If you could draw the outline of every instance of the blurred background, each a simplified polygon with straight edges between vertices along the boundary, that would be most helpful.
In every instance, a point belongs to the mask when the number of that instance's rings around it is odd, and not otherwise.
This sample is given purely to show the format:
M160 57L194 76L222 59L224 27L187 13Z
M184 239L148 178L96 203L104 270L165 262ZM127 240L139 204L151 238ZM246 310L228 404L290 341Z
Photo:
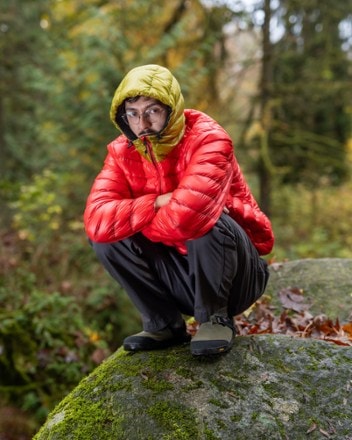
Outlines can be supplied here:
M197 108L217 119L233 137L237 157L260 206L271 218L276 236L276 245L268 261L331 257L352 258L352 180L352 0L170 0L163 2L156 0L2 0L0 10L0 193L1 200L0 245L0 440L29 439L45 419L48 412L92 369L119 347L125 336L140 329L139 319L126 296L104 272L90 249L83 230L82 215L89 189L104 160L107 145L118 133L108 118L113 92L126 72L138 65L156 63L168 67L180 82L188 108Z

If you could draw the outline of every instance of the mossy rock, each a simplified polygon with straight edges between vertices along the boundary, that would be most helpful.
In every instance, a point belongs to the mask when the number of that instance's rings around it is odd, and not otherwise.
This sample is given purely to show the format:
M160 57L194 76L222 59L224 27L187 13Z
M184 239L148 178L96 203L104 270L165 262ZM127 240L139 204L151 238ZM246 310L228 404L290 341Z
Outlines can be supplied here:
M127 353L121 348L78 385L52 412L34 440L232 440L258 440L305 439L308 431L310 440L326 438L350 439L352 431L352 385L351 381L352 349L310 339L295 339L287 336L273 335L236 337L233 349L227 354L216 358L192 358L187 346L153 352Z
M270 277L266 291L272 298L272 303L277 306L281 307L278 296L279 290L290 287L302 289L307 303L311 304L310 311L314 314L319 314L323 313L332 319L338 318L342 321L346 321L352 318L352 259L340 259L326 258L324 259L310 259L298 260L274 264L269 267L270 271Z

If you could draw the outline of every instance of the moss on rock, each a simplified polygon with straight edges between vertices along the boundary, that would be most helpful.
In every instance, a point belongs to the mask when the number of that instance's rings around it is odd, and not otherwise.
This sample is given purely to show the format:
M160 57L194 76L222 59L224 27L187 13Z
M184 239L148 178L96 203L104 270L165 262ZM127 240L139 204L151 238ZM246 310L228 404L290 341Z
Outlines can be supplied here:
M335 438L347 438L351 433L352 408L351 395L352 385L351 381L352 353L351 349L313 340L295 339L283 336L264 335L253 337L237 337L233 349L228 354L218 358L192 358L187 347L177 347L173 349L132 354L120 349L79 384L58 406L50 415L34 440L112 440L178 440L199 439L203 440L264 439L294 439L305 438L307 430L315 423L316 429L309 434L312 440L322 438L319 429L334 432Z

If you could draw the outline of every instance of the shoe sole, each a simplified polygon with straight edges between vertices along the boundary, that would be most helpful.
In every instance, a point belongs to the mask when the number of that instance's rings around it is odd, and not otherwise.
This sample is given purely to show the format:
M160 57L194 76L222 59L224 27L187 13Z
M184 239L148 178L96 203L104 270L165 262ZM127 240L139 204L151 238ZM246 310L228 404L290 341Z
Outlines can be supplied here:
M220 355L226 353L232 349L233 344L232 342L223 346L215 347L202 347L196 348L191 346L191 354L194 356L207 356Z
M155 344L151 343L152 344L148 345L145 343L127 343L129 344L124 344L123 347L126 351L147 351L163 349L175 344L163 344L159 343Z
M127 343L123 343L123 348L127 351L148 351L165 349L176 345L180 345L185 344L190 342L190 337L189 340L183 338L181 339L177 339L161 341L139 341Z

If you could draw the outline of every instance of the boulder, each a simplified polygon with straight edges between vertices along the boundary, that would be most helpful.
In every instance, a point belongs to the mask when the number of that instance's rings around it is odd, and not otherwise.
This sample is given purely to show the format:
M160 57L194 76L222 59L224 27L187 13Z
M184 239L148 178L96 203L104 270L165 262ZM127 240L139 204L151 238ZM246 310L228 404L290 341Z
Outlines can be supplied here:
M233 349L224 356L212 358L193 358L187 346L154 352L128 353L121 348L98 367L73 390L51 413L34 440L247 440L290 440L330 438L352 440L352 349L318 340L296 338L280 335L236 336ZM280 311L279 291L288 287L301 289L313 314L326 314L333 320L336 316L342 321L350 319L352 308L352 260L332 259L311 260L307 259L270 265L271 276L266 292Z
M278 297L280 290L288 287L301 289L306 299L307 303L311 304L310 310L314 315L323 313L333 319L338 318L342 321L352 320L352 259L342 259L326 258L324 259L305 259L273 264L269 267L270 271L270 277L266 291L266 294L271 295L273 305L281 307Z
M51 413L34 440L190 440L243 440L320 439L327 438L352 440L352 349L312 339L301 339L277 335L236 337L233 349L225 355L213 358L192 358L187 346L152 352L127 353L121 348L98 367L73 390Z

